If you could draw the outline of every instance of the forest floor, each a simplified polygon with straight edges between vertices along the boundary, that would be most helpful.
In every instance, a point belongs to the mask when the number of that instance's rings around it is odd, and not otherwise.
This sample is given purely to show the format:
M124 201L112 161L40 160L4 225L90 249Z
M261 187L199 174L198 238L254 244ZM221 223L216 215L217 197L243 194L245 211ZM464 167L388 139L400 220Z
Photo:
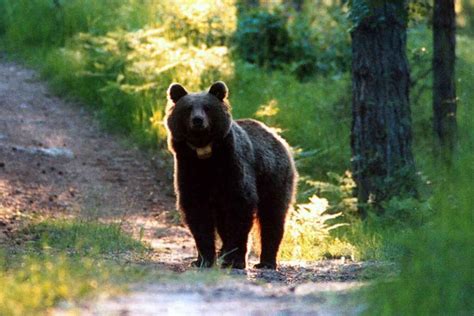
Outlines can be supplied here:
M122 296L103 297L81 303L75 307L82 314L102 315L231 314L254 315L359 314L364 304L353 304L351 290L361 287L364 272L377 264L368 262L353 262L349 260L325 260L312 263L283 262L278 271L262 271L251 269L240 271L228 271L225 276L212 282L204 282L178 277L188 270L195 253L193 241L187 229L174 219L175 204L169 163L159 162L157 158L138 149L130 141L104 132L91 113L75 102L54 96L35 72L17 64L0 60L0 245L11 244L17 230L30 221L48 218L75 218L96 219L103 222L121 222L126 231L136 236L140 235L153 249L145 264L154 269L167 271L176 275L176 279L164 282L149 281L130 284L128 293ZM66 314L72 307L66 304L61 304L53 313Z

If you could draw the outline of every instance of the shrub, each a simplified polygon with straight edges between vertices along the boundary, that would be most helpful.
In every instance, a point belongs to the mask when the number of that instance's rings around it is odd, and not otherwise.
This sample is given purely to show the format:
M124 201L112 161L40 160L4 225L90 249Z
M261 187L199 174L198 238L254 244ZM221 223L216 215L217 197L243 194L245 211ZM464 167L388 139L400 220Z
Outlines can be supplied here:
M232 0L209 0L198 3L188 2L176 9L175 3L167 1L160 2L150 1L122 0L103 1L83 0L58 1L42 0L26 1L0 0L0 7L7 9L0 13L0 26L5 28L4 40L6 47L15 52L21 52L40 66L43 73L50 80L57 91L77 97L96 110L104 125L110 129L132 135L139 144L156 147L164 144L165 132L162 122L166 100L166 90L171 81L179 81L194 91L206 88L212 81L226 79L231 70L227 47L221 45L227 42L235 27L235 8Z
M135 135L144 144L164 144L166 134L162 122L166 100L166 90L171 82L179 81L192 91L203 89L215 80L224 78L229 75L231 68L226 47L217 46L209 47L195 47L184 39L177 41L171 41L162 36L166 30L150 28L132 32L120 31L110 32L100 37L86 33L77 34L63 49L54 50L45 67L45 72L59 88L85 99L89 105L97 109L102 120L109 129ZM62 66L66 64L75 65L75 73Z
M288 63L292 59L291 44L291 40L286 25L286 17L281 13L277 11L273 12L263 11L253 11L239 19L235 40L237 51L241 58L251 63L270 68L277 68L284 64Z
M471 315L474 311L473 294L474 275L472 269L474 265L474 258L472 254L474 235L472 228L472 207L474 203L472 191L472 175L474 171L472 160L472 145L455 164L455 167L443 172L441 167L437 169L442 179L433 198L433 207L436 214L434 220L420 229L404 235L402 239L402 256L397 259L402 271L398 277L382 281L373 286L368 293L369 307L368 314L387 315Z
M199 46L203 45L208 46L220 46L228 44L230 39L236 28L236 9L234 4L235 0L207 0L205 1L184 1L179 4L179 10L175 2L171 1L163 1L159 4L160 18L160 22L156 26L167 30L166 36L172 40L177 40L184 38L193 45Z
M349 257L354 257L354 250L353 246L330 235L331 230L348 224L343 223L331 224L331 221L341 216L343 213L327 214L328 206L328 201L315 195L313 195L306 204L298 204L296 210L291 210L286 223L286 231L281 248L280 255L281 259L315 260L323 258L329 258L346 256Z
M346 17L345 7L321 5L315 5L316 8L297 13L288 14L283 7L276 7L272 11L264 10L255 10L245 14L240 18L235 36L236 49L239 56L248 62L267 68L287 68L301 80L315 74L340 74L349 70L351 53L349 33L348 34L349 24Z
M347 8L344 6L319 4L321 5L307 6L306 10L302 12L290 19L288 24L290 35L292 39L292 60L291 69L299 78L303 79L314 74L331 75L340 75L350 70L351 64L351 44L349 32L349 22L347 18Z

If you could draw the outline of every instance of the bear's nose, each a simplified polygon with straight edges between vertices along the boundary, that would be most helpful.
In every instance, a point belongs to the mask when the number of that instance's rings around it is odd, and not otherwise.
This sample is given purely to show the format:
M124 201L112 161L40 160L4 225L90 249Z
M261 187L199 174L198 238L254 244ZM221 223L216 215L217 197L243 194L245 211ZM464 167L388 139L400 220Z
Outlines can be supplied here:
M193 127L198 128L202 128L204 123L204 121L203 117L197 116L193 118L192 119L192 123Z

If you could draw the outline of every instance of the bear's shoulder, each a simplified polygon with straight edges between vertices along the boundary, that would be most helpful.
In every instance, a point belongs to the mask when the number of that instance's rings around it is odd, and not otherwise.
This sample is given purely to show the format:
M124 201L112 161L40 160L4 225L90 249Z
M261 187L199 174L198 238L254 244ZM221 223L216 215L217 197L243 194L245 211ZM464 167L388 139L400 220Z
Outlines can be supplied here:
M276 132L262 122L252 119L240 119L235 121L249 136L251 138L258 138L269 139L275 138L279 139L280 138Z

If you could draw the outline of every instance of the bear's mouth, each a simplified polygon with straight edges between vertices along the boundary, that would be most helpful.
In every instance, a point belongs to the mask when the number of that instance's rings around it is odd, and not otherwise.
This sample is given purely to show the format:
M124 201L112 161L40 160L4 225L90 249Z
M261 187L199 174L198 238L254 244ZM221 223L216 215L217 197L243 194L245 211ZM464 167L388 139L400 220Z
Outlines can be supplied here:
M205 147L211 143L211 138L210 131L207 129L198 129L200 130L190 129L185 140L191 145L197 148L201 148Z

